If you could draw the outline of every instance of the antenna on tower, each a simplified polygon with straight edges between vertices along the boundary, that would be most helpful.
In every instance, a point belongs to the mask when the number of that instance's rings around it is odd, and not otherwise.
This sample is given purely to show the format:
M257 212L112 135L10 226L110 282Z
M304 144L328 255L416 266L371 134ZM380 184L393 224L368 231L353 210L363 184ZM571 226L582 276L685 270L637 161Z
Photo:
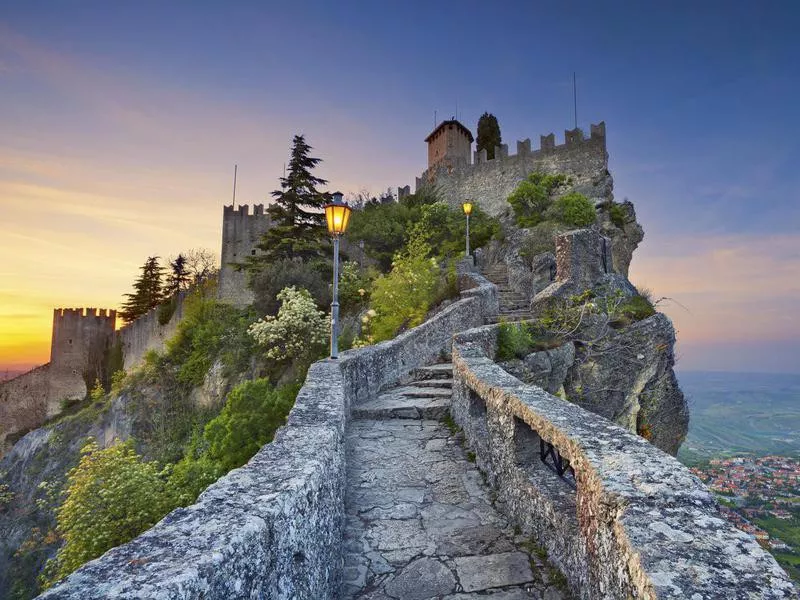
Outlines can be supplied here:
M235 201L236 194L237 176L238 166L239 165L235 164L234 172L233 189L233 207L235 210Z
M576 74L577 73L573 72L573 89L574 111L574 128L577 129L577 97L576 78Z
M436 128L437 124L437 111L435 108L434 113L434 129Z

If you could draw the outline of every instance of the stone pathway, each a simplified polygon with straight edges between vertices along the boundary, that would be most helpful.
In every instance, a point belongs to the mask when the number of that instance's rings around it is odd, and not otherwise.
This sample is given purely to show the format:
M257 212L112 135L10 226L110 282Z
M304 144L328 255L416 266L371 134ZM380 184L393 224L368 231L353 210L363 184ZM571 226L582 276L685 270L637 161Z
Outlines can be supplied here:
M487 267L482 273L488 280L496 285L498 289L499 310L499 314L488 318L487 323L496 323L501 321L508 322L529 319L533 316L530 311L530 300L522 294L511 289L509 285L507 267L504 265L498 264Z
M531 550L525 537L515 535L512 526L493 508L492 495L463 445L463 435L452 432L442 421L448 414L452 373L450 365L437 365L417 370L415 382L388 391L354 411L347 435L347 475L344 585L342 599L402 600L491 598L495 600L556 599L566 598L555 583L559 575Z

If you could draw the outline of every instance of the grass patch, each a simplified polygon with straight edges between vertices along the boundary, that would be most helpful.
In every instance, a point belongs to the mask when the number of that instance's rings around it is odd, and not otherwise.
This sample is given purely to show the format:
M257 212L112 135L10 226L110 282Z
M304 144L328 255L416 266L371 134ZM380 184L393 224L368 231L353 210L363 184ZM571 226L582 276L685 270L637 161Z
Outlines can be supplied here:
M455 422L450 414L451 413L446 413L444 417L441 418L440 422L450 431L451 435L455 435L461 432L461 428Z
M476 461L476 456L475 452L471 451L467 451L467 460L471 463L475 463Z
M496 359L501 360L521 359L533 352L555 348L564 343L562 339L531 323L501 323L499 328Z

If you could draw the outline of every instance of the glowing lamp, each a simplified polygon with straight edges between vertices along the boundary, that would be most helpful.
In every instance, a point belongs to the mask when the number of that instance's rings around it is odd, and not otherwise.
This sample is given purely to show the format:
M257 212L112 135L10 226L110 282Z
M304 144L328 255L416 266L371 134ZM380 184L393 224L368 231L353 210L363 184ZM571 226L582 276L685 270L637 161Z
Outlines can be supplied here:
M473 205L471 201L465 201L462 205L463 212L468 216L470 215L472 211Z
M347 228L352 210L346 203L342 202L343 195L339 192L332 193L333 201L324 206L328 230L332 236L337 237L345 232Z

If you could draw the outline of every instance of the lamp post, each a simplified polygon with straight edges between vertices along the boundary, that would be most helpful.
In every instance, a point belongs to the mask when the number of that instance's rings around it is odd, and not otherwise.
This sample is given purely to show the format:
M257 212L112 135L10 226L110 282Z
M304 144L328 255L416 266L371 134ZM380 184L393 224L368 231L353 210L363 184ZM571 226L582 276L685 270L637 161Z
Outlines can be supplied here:
M343 194L337 191L332 194L332 201L324 206L328 230L333 239L334 254L333 259L333 297L331 307L331 352L330 357L334 359L338 358L339 309L338 296L339 244L339 238L346 230L352 209L342 201Z
M462 203L462 208L466 216L466 252L465 256L468 258L470 254L469 229L469 221L470 215L472 211L473 205L470 200L466 200L466 201Z

